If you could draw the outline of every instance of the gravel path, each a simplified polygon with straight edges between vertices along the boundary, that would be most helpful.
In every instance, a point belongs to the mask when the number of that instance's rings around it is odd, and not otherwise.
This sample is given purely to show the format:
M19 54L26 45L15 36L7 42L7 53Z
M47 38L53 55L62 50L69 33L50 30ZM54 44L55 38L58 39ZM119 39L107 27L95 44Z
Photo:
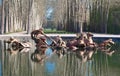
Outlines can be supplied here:
M30 34L26 34L25 30L24 32L14 33L8 34L0 35L0 39L2 39L12 37L30 37ZM94 32L94 37L99 37L104 38L108 37L106 38L120 38L120 35L106 34L95 34ZM58 35L62 37L75 37L77 35L75 34L47 34L45 35L53 37Z

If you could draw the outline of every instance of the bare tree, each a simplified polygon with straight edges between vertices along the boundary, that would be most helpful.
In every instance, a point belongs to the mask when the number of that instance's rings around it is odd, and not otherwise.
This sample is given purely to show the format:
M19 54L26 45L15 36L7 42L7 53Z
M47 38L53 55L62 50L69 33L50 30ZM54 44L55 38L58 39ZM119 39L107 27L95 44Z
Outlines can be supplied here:
M68 31L76 32L80 32L80 29L82 33L83 24L85 21L88 22L88 19L87 14L88 16L87 12L88 12L86 8L88 6L87 2L89 1L86 0L58 0L57 3L57 5L55 11L55 15L54 19L56 23L58 26L58 31L60 29Z
M3 0L2 3L2 16L1 20L2 18L1 29L1 34L11 32L26 31L29 33L33 30L42 27L43 23L45 19L46 4L46 0Z
M5 0L2 0L2 17L1 21L2 19L1 24L1 28L0 31L1 29L0 33L3 34L4 34L4 6Z

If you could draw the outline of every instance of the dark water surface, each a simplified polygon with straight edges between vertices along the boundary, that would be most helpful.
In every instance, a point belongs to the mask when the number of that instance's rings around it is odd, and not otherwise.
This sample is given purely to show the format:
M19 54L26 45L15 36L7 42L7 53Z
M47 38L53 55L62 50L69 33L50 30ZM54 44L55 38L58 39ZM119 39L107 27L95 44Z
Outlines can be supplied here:
M86 62L82 61L77 55L76 53L69 53L65 55L61 58L59 58L57 54L53 53L52 49L50 48L47 49L45 53L47 57L42 63L31 60L31 57L32 53L36 50L34 42L32 40L28 39L33 45L34 46L29 49L24 49L27 51L17 51L15 53L11 53L8 49L9 48L7 44L6 44L2 41L0 41L0 76L120 76L120 44L118 41L111 49L115 50L115 54L114 52L112 56L110 56L100 51L96 51L93 55L91 60L87 60ZM28 51L26 50L30 50Z

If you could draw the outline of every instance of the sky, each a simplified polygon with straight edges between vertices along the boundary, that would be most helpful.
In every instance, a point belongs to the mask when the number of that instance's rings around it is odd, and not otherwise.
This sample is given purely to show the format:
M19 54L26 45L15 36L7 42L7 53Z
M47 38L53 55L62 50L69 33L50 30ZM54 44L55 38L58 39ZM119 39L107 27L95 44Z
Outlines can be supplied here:
M53 9L52 7L49 7L46 12L46 16L48 20L49 18L49 21L52 17Z

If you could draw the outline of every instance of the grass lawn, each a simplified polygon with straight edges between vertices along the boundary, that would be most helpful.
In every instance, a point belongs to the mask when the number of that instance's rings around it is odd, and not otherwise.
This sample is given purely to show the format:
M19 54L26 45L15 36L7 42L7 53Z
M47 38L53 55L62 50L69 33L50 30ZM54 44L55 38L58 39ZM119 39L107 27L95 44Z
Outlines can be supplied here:
M55 34L53 33L57 34L55 33L60 34L70 34L70 32L63 31L59 31L55 29L51 30L53 29L44 29L44 32L47 34L52 34L50 33Z

